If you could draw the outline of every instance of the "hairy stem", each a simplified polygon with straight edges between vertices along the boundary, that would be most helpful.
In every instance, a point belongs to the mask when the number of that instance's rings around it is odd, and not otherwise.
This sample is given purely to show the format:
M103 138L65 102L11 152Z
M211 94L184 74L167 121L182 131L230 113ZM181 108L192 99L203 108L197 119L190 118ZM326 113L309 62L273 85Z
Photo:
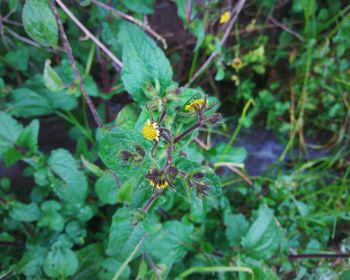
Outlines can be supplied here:
M187 129L179 135L174 139L174 144L178 143L181 140L196 129L202 126L203 126L204 123L203 120L198 121L196 124L195 124Z

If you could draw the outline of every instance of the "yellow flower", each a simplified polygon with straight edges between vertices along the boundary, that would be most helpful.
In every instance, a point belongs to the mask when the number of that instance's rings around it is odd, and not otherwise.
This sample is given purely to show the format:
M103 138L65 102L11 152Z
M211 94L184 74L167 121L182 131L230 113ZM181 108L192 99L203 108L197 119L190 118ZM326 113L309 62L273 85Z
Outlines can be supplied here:
M232 67L233 68L237 70L241 69L243 66L243 62L241 58L239 57L235 57L233 60L231 65Z
M145 139L150 140L154 140L159 141L160 132L158 124L156 122L152 122L149 120L148 119L143 129L143 135Z
M237 75L233 75L232 74L231 79L235 84L237 87L240 83L240 81L238 76Z
M185 106L185 110L187 111L191 111L192 112L197 111L201 109L202 109L204 102L205 102L204 99L198 99L191 102L191 103ZM208 101L206 101L206 105L203 107L207 107L209 105Z
M149 182L151 186L156 188L159 189L166 189L164 188L168 187L168 181L164 179L157 182L157 181L152 179L148 179Z
M222 24L226 23L230 20L231 14L229 11L227 11L223 13L220 18L220 24Z

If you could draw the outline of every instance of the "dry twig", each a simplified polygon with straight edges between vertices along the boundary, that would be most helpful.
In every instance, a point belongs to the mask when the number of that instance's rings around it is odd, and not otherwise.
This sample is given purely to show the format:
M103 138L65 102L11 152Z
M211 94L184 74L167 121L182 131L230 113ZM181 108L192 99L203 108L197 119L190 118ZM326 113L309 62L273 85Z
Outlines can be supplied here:
M152 36L157 40L161 42L163 46L164 49L167 49L167 44L165 39L151 28L147 23L148 22L143 22L137 19L110 6L96 0L92 0L92 4L93 3L113 13L115 16L120 17L124 19L133 23L141 28Z
M82 24L72 13L65 5L61 0L54 0L74 22L85 34L88 37L97 45L98 45L105 54L111 58L113 62L117 64L120 68L122 67L122 63L106 46L99 40Z

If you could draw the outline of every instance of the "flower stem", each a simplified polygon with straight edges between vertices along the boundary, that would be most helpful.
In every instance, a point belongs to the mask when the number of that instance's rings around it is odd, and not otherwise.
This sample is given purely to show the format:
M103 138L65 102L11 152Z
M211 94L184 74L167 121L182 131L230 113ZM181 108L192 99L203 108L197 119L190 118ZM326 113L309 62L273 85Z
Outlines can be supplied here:
M174 139L174 144L175 144L181 140L193 131L198 128L202 126L203 126L204 123L203 120L198 121L196 124L195 124L183 132Z

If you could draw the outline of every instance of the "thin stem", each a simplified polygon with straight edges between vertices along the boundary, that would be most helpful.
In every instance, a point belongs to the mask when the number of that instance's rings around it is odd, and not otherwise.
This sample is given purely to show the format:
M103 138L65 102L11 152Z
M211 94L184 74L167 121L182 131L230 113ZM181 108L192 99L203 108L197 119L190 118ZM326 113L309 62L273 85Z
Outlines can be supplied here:
M203 126L204 123L203 120L198 121L196 124L195 124L189 128L187 129L179 135L174 139L174 144L175 144L181 140L193 131L198 128L202 126Z
M91 33L70 11L61 0L55 0L51 0L51 8L53 5L52 1L53 2L55 1L64 11L74 22L85 34L88 37L97 45L99 46L104 53L112 59L114 63L115 63L120 67L122 67L122 63L108 48Z
M147 213L150 208L160 195L163 191L163 190L156 192L151 195L151 196L145 204L142 209L143 212L146 213Z
M224 34L220 42L223 46L229 36L235 22L244 5L246 1L247 0L240 0L235 6L232 11L231 14L233 14L232 18L228 24ZM219 53L216 51L214 51L205 62L202 66L193 76L190 80L184 87L188 87L203 73L216 57Z
M55 4L55 1L59 4L61 5L61 4L67 9L62 3L60 0L51 0L50 2L51 6L53 12L59 28L62 40L63 40L64 48L65 50L71 65L72 69L74 73L75 80L79 81L79 86L82 93L87 102L87 104L96 122L99 127L103 127L103 124L101 119L97 112L96 108L95 107L86 90L78 70L75 61L69 41L64 30L62 22L58 14L57 8ZM67 14L69 13L66 10Z
M20 35L10 29L11 28L6 27L4 30L16 39L25 43L31 46L38 48L45 48L36 42ZM63 49L59 48L54 49L48 48L45 49L49 52L56 53L57 53L57 49L59 51L64 51Z
M154 38L162 43L164 49L167 49L167 44L165 39L151 28L148 24L141 21L129 15L117 10L114 8L106 4L100 2L96 0L92 0L93 3L111 12L115 15L133 23L141 28L145 31L147 32L154 37Z
M268 16L268 18L273 24L287 32L291 34L297 38L301 41L303 42L305 41L304 38L295 31L290 28L286 25L277 21L276 19L271 16Z

